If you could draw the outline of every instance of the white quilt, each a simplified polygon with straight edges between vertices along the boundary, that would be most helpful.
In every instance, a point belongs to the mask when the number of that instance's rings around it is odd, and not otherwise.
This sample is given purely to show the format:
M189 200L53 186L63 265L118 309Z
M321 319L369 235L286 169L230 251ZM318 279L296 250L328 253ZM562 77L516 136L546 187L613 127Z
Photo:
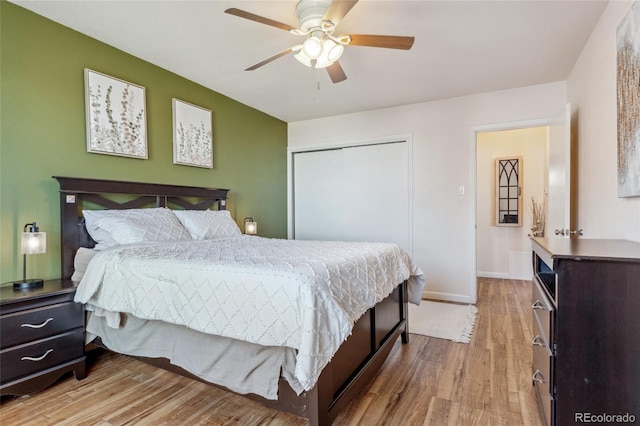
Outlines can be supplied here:
M412 303L418 303L424 286L423 273L412 261L406 252L394 244L330 242L271 239L252 236L240 236L213 240L137 244L115 247L99 253L91 262L77 290L75 300L87 304L88 308L127 313L143 319L160 320L185 326L201 332L228 337L268 346L285 346L297 349L295 376L307 391L314 386L321 371L351 332L353 324L368 309L389 295L398 284L408 279Z

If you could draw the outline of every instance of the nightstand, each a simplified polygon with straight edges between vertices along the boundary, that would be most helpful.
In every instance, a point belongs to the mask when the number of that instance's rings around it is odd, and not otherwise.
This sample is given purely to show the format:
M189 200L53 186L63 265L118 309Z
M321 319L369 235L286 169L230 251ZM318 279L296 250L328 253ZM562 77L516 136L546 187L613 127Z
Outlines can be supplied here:
M66 373L73 372L78 381L86 376L86 358L84 352L84 306L73 301L76 289L73 282L69 280L47 280L41 288L17 291L13 289L12 283L3 284L0 288L0 395L26 395L45 389Z

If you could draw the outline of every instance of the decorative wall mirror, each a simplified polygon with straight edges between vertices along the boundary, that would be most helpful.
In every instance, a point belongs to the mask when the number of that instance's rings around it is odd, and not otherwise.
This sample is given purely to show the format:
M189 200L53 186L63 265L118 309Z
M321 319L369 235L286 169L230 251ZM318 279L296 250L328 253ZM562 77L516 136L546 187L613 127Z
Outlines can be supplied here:
M522 157L509 157L507 158L496 158L495 165L494 211L494 224L497 226L522 226L522 193L521 189L522 177Z

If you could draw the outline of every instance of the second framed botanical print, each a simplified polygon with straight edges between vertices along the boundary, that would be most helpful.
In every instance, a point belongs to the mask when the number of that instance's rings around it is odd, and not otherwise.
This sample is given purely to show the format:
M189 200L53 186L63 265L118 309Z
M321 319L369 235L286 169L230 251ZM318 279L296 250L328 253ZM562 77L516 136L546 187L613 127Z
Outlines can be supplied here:
M207 168L213 168L212 125L212 111L205 109L174 98L173 101L173 160L174 164L184 165Z

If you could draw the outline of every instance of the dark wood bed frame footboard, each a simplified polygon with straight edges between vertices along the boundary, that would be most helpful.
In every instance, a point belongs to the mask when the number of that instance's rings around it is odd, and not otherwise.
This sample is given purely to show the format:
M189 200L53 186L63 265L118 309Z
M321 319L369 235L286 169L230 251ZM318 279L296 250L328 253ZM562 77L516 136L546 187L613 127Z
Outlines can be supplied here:
M365 313L354 325L352 334L341 346L329 364L324 368L316 385L312 390L297 395L284 379L280 379L278 401L268 400L255 395L243 395L261 402L266 406L308 418L311 425L329 425L349 402L371 383L387 358L399 335L403 343L408 343L408 331L407 283L403 282L396 287L392 294ZM73 272L74 256L79 247L92 247L96 244L87 233L81 214L82 209L89 203L100 208L118 209L150 207L167 207L189 209L204 209L214 207L225 210L228 190L222 189L65 177L54 176L60 185L61 229L61 265L63 278L69 278ZM165 358L140 358L145 361L165 369L200 380L184 370L171 364ZM123 202L119 196L127 196ZM113 199L114 194L118 200Z

